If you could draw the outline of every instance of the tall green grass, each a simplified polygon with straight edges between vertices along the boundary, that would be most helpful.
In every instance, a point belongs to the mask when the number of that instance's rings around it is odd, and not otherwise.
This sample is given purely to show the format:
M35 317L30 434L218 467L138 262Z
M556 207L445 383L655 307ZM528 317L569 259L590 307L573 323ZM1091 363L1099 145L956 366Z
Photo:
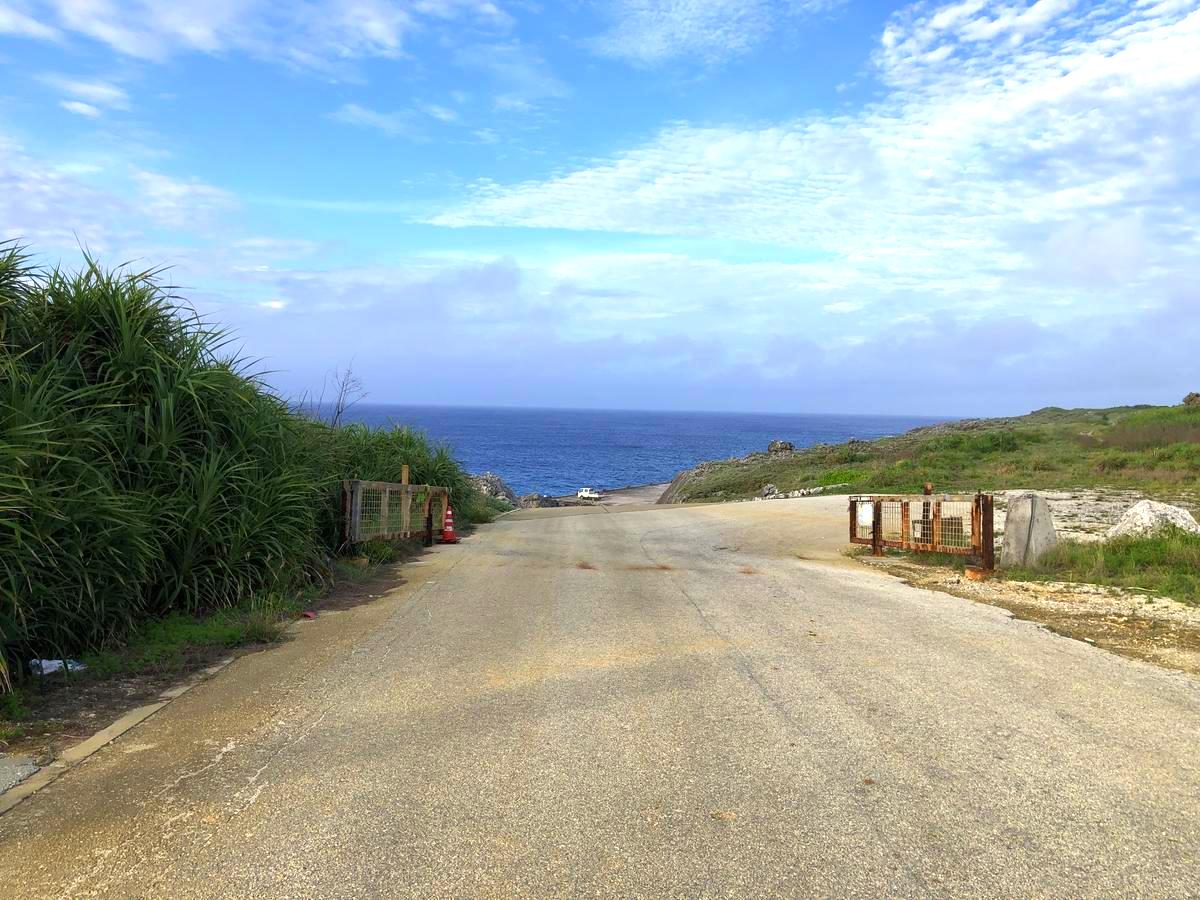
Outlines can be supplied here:
M105 271L88 257L79 271L37 270L16 245L0 245L0 690L8 684L14 662L33 656L57 657L110 645L141 621L174 613L200 613L233 607L253 595L287 591L323 576L338 540L336 487L343 477L398 481L402 465L409 464L413 481L447 486L465 521L480 502L466 474L447 451L411 429L334 428L291 410L244 362L228 355L226 334L199 319L163 285L156 272Z
M1123 537L1105 542L1060 542L1034 568L1009 570L1005 577L1020 580L1055 580L1090 583L1146 590L1193 605L1200 605L1200 536L1171 527L1153 535Z

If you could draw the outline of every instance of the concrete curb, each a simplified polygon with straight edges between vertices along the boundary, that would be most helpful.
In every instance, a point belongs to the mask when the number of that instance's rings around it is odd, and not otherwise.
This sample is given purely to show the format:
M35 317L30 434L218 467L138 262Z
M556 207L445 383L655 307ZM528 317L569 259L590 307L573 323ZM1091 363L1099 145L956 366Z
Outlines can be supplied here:
M162 692L158 701L133 709L109 725L83 741L63 751L55 760L4 792L0 794L0 817L30 796L36 793L111 742L132 729L195 687L217 674L233 662L236 657L228 657L211 666L206 668L191 678Z

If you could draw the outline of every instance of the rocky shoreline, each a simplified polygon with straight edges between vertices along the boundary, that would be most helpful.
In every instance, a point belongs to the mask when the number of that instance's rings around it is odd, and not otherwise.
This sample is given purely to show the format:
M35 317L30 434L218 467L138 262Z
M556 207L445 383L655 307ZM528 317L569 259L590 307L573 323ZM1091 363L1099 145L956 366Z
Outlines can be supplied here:
M496 473L488 471L471 477L472 482L477 490L486 497L502 501L515 508L522 509L554 508L580 506L625 506L644 503L656 503L668 485L664 483L654 483L639 485L632 485L603 492L602 501L582 500L573 495L552 496L535 492L517 497L513 489Z
M794 456L798 451L793 443L781 440L772 440L765 452L757 451L744 456L703 462L676 475L657 502L664 504L669 504L682 502L684 487L691 482L707 475L725 465L748 465L765 461L784 459ZM765 488L774 488L775 485L765 485L759 499L781 499L796 496L807 496L833 489L833 486L810 489L806 491L781 493L774 490L767 492ZM852 439L849 443L867 443Z

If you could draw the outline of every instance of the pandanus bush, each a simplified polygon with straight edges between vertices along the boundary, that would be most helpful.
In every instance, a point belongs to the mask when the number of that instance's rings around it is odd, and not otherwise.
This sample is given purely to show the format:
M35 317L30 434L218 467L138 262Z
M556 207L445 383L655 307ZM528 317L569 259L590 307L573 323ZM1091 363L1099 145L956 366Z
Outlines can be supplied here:
M14 662L32 655L58 657L116 641L138 621L176 611L200 613L231 606L260 593L293 589L298 581L320 577L337 540L337 484L343 477L399 481L401 465L410 464L413 481L449 486L459 503L473 503L469 479L447 450L410 429L333 428L295 412L240 360L229 355L227 334L203 321L164 286L157 272L106 271L88 257L77 272L35 269L19 246L0 245L0 649L0 690L5 686Z

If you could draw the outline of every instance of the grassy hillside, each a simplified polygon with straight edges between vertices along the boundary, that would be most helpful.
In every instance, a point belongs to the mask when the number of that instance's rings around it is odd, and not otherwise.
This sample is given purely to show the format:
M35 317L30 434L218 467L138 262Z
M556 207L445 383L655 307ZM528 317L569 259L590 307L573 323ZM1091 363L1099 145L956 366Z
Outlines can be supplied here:
M741 460L707 463L675 479L672 499L686 501L730 500L755 496L768 483L782 491L849 483L837 492L919 492L927 480L940 491L969 491L1019 487L1044 490L1104 486L1141 489L1151 493L1169 493L1200 488L1200 404L1168 407L1119 407L1100 410L1047 408L1021 417L969 421L921 428L896 437L818 446L788 454L754 454Z
M57 658L116 645L143 623L181 614L203 617L234 608L261 607L327 578L337 545L337 484L346 477L398 482L402 465L409 464L413 482L446 486L463 521L493 515L449 451L410 429L335 428L296 413L241 362L228 356L224 334L201 321L166 291L150 273L105 272L89 260L80 272L37 271L13 245L0 246L0 693L29 657Z

